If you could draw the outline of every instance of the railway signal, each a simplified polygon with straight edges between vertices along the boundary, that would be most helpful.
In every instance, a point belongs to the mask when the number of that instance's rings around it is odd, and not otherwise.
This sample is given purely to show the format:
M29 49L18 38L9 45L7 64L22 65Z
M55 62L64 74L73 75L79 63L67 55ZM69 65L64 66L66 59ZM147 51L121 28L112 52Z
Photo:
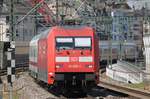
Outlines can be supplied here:
M11 33L9 45L7 51L7 61L8 59L7 66L7 75L8 83L10 84L9 91L10 92L9 95L10 95L9 99L13 99L12 91L13 89L13 84L12 83L14 82L15 78L15 37L16 33L15 35L14 22L14 0L11 0L10 5L11 5L10 9L11 7L11 18L10 27Z
M16 36L15 29L15 25L18 24L23 20L31 13L37 10L37 8L39 8L41 4L42 4L44 0L43 0L37 4L23 17L18 21L16 22L14 22L14 0L11 0L10 5L11 5L10 9L11 7L10 11L11 9L10 13L11 12L10 16L11 16L10 28L11 34L8 48L7 49L7 80L10 86L9 89L9 93L10 91L9 96L10 94L9 99L13 99L13 95L12 93L13 87L13 83L15 80L15 40Z
M12 41L11 40L9 48L6 50L8 50L7 53L7 61L8 59L7 66L7 75L8 77L7 76L8 82L9 83L10 83L12 87L12 82L14 82L15 78L15 43L16 42Z

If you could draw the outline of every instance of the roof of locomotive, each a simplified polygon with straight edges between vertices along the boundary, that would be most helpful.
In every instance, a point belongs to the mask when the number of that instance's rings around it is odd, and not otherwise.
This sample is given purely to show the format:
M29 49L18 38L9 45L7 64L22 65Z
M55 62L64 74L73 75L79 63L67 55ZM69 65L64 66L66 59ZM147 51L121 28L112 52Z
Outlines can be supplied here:
M36 41L37 41L42 38L46 38L49 33L49 31L52 29L50 28L41 33L35 36L31 39L30 44Z
M64 26L55 26L50 28L35 36L34 36L30 42L30 43L40 40L38 39L47 38L50 32L49 31L53 29L81 29L86 28L87 29L91 29L91 27L79 25L68 25L70 26L66 25Z
M81 25L64 25L62 26L55 26L55 28L62 29L77 29L88 28L92 28L87 26Z

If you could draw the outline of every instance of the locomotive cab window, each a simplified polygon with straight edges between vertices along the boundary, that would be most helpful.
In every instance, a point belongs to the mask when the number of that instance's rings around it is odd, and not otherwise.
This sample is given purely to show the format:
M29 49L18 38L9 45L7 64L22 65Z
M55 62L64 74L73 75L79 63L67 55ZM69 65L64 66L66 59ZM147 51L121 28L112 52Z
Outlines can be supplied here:
M90 37L57 37L56 40L56 46L57 50L61 50L64 49L62 50L75 49L91 49L92 47L91 48L92 44L92 41Z
M56 38L56 48L60 50L63 49L73 49L73 38Z
M75 44L75 48L87 49L91 49L91 38L89 37L81 37L77 38L74 38Z

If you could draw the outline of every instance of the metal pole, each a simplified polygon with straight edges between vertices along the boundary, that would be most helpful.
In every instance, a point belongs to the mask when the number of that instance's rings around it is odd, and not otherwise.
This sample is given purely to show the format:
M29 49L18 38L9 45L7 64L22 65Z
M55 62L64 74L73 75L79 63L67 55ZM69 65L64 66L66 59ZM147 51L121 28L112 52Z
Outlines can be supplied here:
M36 11L38 7L39 8L41 6L44 1L45 0L42 0L32 8L26 15L19 19L19 21L18 21L14 24L19 24L21 22L28 16L32 13Z
M15 39L14 26L14 0L11 0L11 27L10 25L11 29L11 38L12 36L11 41L12 41L16 40Z
M110 63L112 69L112 44L111 33L110 35Z
M56 20L57 22L56 21L57 25L59 21L59 15L58 17L59 12L58 5L58 0L56 0Z
M8 83L10 83L9 92L9 99L13 99L13 93L12 95L13 88L13 86L12 81L13 83L12 79L13 75L12 77L13 73L12 75L13 68L12 70L13 67L12 60L14 63L14 68L15 66L15 58L14 60L14 61L13 61L12 56L15 55L15 48L11 46L14 44L11 44L15 42L15 34L16 36L14 29L14 0L10 0L11 2L11 16L10 14L11 18L10 28L11 30L11 34L10 38L11 36L10 41L10 50L11 48L10 53L11 58L9 60L10 64L7 64L12 66L8 66L7 70L8 74ZM8 50L9 52L9 47Z
M112 69L112 36L111 31L111 26L110 25L106 25L108 26L108 29L110 29L109 33L110 31L109 35L110 33L110 64ZM111 23L109 20L110 24L112 23L112 19L111 18ZM110 19L110 18L109 17L109 19Z
M34 28L35 26L34 31L34 36L37 35L37 29L38 25L37 27L38 22L37 17L38 17L37 14L37 9L35 12L35 18L34 16L35 21L35 25ZM36 1L35 2L36 4Z
M112 44L110 31L108 35L109 35L109 56L108 61L111 69L112 67Z
M120 39L120 55L118 56L120 56L119 60L122 60L122 41Z
M13 99L13 93L12 95L13 87L13 86L10 82L9 94L9 99Z

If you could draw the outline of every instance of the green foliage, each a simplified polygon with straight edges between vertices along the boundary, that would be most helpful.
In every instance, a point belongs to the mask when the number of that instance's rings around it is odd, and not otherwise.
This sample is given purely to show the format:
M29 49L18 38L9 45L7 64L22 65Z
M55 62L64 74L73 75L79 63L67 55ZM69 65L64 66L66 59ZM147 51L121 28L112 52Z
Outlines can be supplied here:
M141 82L143 83L135 84L129 84L128 86L132 88L143 89L144 89L145 85L145 83Z

